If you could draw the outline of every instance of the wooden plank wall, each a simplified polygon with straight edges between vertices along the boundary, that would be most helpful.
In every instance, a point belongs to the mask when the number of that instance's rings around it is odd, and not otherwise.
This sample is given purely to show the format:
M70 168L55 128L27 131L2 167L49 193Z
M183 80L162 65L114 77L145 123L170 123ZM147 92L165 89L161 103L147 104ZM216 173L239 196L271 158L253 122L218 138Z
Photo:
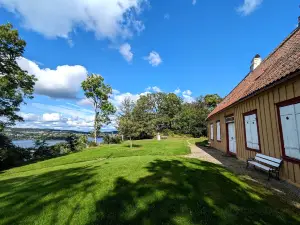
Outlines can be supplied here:
M237 158L244 160L255 156L256 152L252 151L246 150L245 146L244 127L242 114L256 109L258 121L260 142L262 154L263 154L278 158L282 156L280 136L276 103L300 96L300 77L296 78L283 84L277 86L265 92L240 103L233 107L214 116L208 123L214 123L214 139L211 143L211 146L225 152L227 151L227 146L225 116L233 113L235 118L237 150ZM300 186L300 164L285 161L281 170L281 177ZM216 121L220 119L221 129L221 142L217 142L216 137Z

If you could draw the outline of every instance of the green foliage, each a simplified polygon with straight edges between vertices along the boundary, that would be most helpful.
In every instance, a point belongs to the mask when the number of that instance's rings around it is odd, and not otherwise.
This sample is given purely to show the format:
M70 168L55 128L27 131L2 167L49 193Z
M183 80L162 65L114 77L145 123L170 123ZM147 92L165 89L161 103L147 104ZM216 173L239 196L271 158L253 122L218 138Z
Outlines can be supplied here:
M130 100L126 99L122 105L123 110L119 117L118 130L128 139L134 139L153 138L157 132L161 133L164 135L173 135L177 134L191 135L194 137L198 137L207 135L207 129L206 118L216 104L222 100L218 95L208 95L204 97L199 97L196 101L189 103L184 103L182 99L172 93L152 93L140 97L136 104L133 104Z
M20 39L19 36L18 31L13 29L12 24L0 25L0 94L0 117L3 117L0 121L0 131L4 129L4 127L10 125L14 125L16 121L23 121L22 117L17 114L20 110L20 106L24 99L25 98L33 98L33 94L34 86L36 80L33 75L29 75L27 72L22 70L17 64L16 60L23 55L26 44L24 40Z
M84 91L86 98L90 99L92 101L94 108L95 113L94 124L94 134L95 144L97 141L97 137L100 133L100 131L101 127L105 124L107 124L111 121L109 116L115 113L116 110L114 106L109 102L109 98L112 93L112 88L108 85L104 83L104 79L102 76L95 74L90 74L92 75L88 76L86 80L82 82L82 87Z
M209 109L211 112L222 100L222 98L217 94L209 94L204 97L204 101L206 105Z
M0 169L6 169L12 167L17 166L21 164L25 161L30 159L31 157L30 151L27 149L22 149L17 147L12 144L11 140L7 138L4 134L0 133Z
M82 151L85 147L86 149L87 143L87 137L84 135L78 135L73 134L69 135L69 137L65 138L68 146L68 148L71 152L75 152Z
M58 156L67 154L71 152L67 143L58 143L50 147L51 148L52 156Z
M88 147L97 147L98 145L98 143L96 143L93 141L88 141L87 145L88 143Z
M42 138L38 138L40 139L36 139L34 145L36 149L47 148L48 146L47 142L46 144L46 139Z
M207 128L206 119L208 115L209 111L209 109L205 107L201 99L198 99L196 102L183 104L182 110L177 114L174 120L174 124L175 130L179 133L186 134L190 134L194 136L195 137L206 136L207 134Z
M118 144L122 143L122 137L119 135L112 135L106 134L108 135L104 135L103 138L103 143L106 144Z
M36 139L34 145L35 145L34 156L35 159L47 158L53 156L51 149L46 142L46 138L42 137Z
M120 108L121 110L121 114L119 115L118 122L118 126L120 134L122 134L125 138L130 140L130 145L132 148L132 139L137 137L139 135L137 131L138 131L138 125L134 120L133 110L135 106L134 102L129 98L125 98Z

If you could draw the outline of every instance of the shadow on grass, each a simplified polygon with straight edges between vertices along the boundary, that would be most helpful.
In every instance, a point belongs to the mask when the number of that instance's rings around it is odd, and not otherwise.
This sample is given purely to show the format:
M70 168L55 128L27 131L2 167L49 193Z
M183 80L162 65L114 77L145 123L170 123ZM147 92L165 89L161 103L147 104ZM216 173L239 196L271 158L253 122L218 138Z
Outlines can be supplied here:
M168 161L157 160L149 165L147 168L151 175L142 178L136 182L131 182L123 178L119 178L116 182L115 188L110 194L97 203L97 220L90 224L183 224L288 224L296 224L300 222L280 209L281 205L276 206L268 204L268 199L270 196L262 194L259 190L254 189L239 180L232 174L223 168L210 163L195 161L186 164L176 160Z
M93 197L89 207L94 209L93 213L86 215L87 219L82 223L89 224L196 224L299 224L299 220L292 216L291 209L281 205L277 198L274 205L274 197L256 189L239 180L232 174L222 167L207 162L185 159L187 160L156 160L148 164L144 169L147 173L133 182L123 177L118 177L107 195L96 195L109 184L101 184L101 179L96 171L96 167L75 168L51 172L37 176L17 178L1 181L0 188L0 202L5 201L5 207L0 209L0 221L4 224L17 224L21 222L29 224L35 223L37 218L43 217L45 208L51 209L47 214L48 218L43 218L43 222L49 224L80 224L80 221L75 221L74 216L87 210L87 205L82 204L88 195ZM72 208L70 212L61 210L66 206ZM60 220L59 213L64 215L65 221Z
M132 144L132 149L135 148L140 148L143 146L139 144ZM124 145L126 146L124 147L131 148L130 144L126 145Z

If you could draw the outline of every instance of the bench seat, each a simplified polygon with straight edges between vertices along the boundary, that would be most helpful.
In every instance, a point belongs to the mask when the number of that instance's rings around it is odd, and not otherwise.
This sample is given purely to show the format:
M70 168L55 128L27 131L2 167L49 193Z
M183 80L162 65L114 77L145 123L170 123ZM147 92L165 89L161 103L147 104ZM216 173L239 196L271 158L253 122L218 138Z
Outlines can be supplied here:
M268 180L269 180L271 175L274 173L276 174L276 178L279 179L279 170L282 163L282 159L279 159L265 155L258 153L257 153L255 157L256 158L249 158L247 161L247 169L249 165L253 165L255 168L259 168L268 172Z
M272 168L266 166L254 161L249 161L249 164L251 164L262 169L266 171L272 170Z

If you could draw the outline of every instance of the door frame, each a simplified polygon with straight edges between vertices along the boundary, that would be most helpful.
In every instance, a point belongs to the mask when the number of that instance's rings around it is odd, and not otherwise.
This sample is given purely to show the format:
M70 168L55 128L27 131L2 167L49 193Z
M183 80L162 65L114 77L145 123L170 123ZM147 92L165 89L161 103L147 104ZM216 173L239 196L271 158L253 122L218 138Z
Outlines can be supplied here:
M232 122L226 123L226 133L227 147L227 153L226 151L227 155L234 156L238 155L237 154L237 147L236 149L236 153L234 153L230 152L229 147L229 131L228 124L233 123L235 127L235 123L234 121ZM236 133L235 135L235 140L236 138Z

